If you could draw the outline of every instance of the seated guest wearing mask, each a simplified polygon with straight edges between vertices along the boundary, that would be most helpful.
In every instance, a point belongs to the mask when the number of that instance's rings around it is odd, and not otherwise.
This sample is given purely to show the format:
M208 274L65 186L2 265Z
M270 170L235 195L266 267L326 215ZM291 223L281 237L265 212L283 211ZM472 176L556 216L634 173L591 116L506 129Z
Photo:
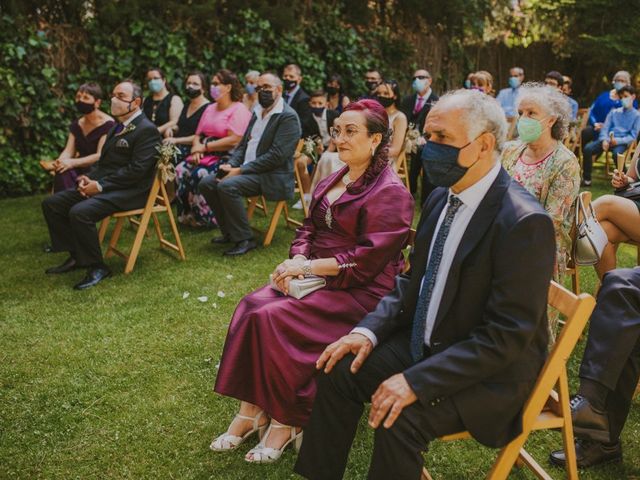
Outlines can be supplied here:
M432 78L428 71L424 69L419 69L414 72L412 87L414 94L405 97L400 108L406 116L408 123L413 124L419 132L423 132L426 118L434 103L438 101L438 96L431 90ZM418 180L422 171L422 162L420 158L422 148L420 145L415 154L407 154L411 156L408 159L410 165L409 180L410 190L415 199L417 198L418 184ZM423 174L422 179L421 192L422 204L434 188L428 181L427 176Z
M283 99L298 115L301 124L307 120L310 115L309 100L309 96L305 90L301 87L302 77L302 73L300 67L295 64L288 64L283 71Z
M513 66L509 71L509 77L508 81L509 87L500 90L497 96L497 99L505 113L506 118L511 119L517 116L517 112L515 104L519 91L520 87L524 81L524 70L520 67Z
M589 117L587 126L581 133L581 140L582 150L591 141L596 140L609 112L614 108L618 108L622 106L619 96L617 92L624 86L631 84L631 78L629 72L623 71L619 71L614 75L612 84L613 89L604 91L598 96L589 109ZM634 101L634 108L637 108L637 103Z
M640 268L614 270L605 275L598 293L596 306L590 318L588 336L579 372L580 382L578 392L570 402L578 468L586 468L622 460L622 448L620 436L628 416L640 374ZM564 450L551 452L550 460L553 464L564 467L566 462Z
M566 96L571 108L572 114L572 120L576 122L579 109L579 105L577 101L573 97L572 82L572 78L568 76L563 75L564 82L562 87L562 91Z
M371 99L375 98L375 91L378 86L382 83L383 79L381 73L377 70L372 68L365 73L364 84L366 91L362 96L361 94L360 99Z
M539 203L500 167L499 154L508 129L503 111L495 99L474 91L460 90L442 96L428 115L425 127L429 137L423 151L426 173L438 188L428 197L418 228L409 272L396 276L395 287L349 334L328 346L318 360L317 394L294 471L306 478L328 480L341 479L365 402L372 402L368 424L376 430L368 479L418 480L423 464L422 454L429 442L441 436L466 430L482 444L499 448L520 434L522 426L521 412L546 358L547 336L546 306L555 257L555 241L552 221Z
M538 84L527 83L521 87L516 103L517 110L520 116L517 122L518 140L505 144L501 159L503 167L511 176L537 199L551 217L553 221L556 240L556 259L554 271L554 280L563 283L571 253L572 242L570 232L574 225L574 204L580 188L580 167L576 156L564 146L562 140L566 136L570 119L570 108L565 96L558 88L545 86ZM554 343L558 320L557 311L552 309L549 313L549 327L550 341Z
M385 109L389 118L389 124L392 131L388 155L390 161L396 171L398 170L397 159L404 147L406 133L408 124L406 115L396 106L400 99L400 92L398 84L395 80L385 80L382 84L378 86L375 92L375 98Z
M70 256L62 265L47 269L47 274L62 274L84 266L88 269L85 278L73 287L77 289L86 289L97 284L112 273L103 261L96 223L117 211L136 209L144 207L154 178L158 147L161 139L156 127L141 111L142 89L130 80L125 80L114 87L111 100L111 114L120 121L109 132L98 161L87 175L78 176L76 190L64 190L45 199L42 203L43 213L47 222L54 252L68 252Z
M264 73L259 77L257 87L259 104L255 107L244 136L226 164L220 166L220 173L225 176L221 179L212 175L201 180L199 190L213 211L222 235L212 240L214 244L234 243L233 247L224 252L225 255L242 255L257 247L247 216L245 197L264 195L267 200L287 200L293 198L294 190L293 156L302 132L297 114L282 98L282 81L273 73Z
M327 107L330 110L334 110L340 114L351 101L344 91L344 84L341 76L337 74L331 74L326 83L326 90L328 98Z
M53 189L54 193L64 190L76 188L76 180L80 175L85 174L98 159L108 133L115 123L111 117L99 109L103 98L102 91L98 84L90 82L81 85L76 93L75 100L75 108L81 116L77 119L73 120L69 128L69 135L64 149L55 161L41 161L40 165L46 170L55 173Z
M558 90L564 94L564 76L560 72L556 71L551 71L546 74L544 82L547 86L551 87ZM578 107L577 102L569 97L565 95L565 97L570 106L571 114L570 121L575 121L577 117Z
M623 106L612 109L607 116L603 125L599 132L598 139L588 143L583 150L584 185L589 186L592 180L591 176L592 172L593 157L598 156L603 152L611 150L615 161L617 154L624 153L632 142L637 139L640 131L640 113L635 109L633 105L636 98L636 90L627 84L617 92Z
M188 104L184 106L176 126L165 131L163 143L176 145L181 152L179 158L178 163L188 156L191 152L191 147L194 140L195 133L201 117L209 102L205 96L205 92L204 88L206 84L205 75L197 70L188 74L185 84L185 92L190 100Z
M471 79L471 89L480 91L486 94L491 96L495 96L495 92L493 88L493 77L489 72L485 71L477 71L472 74Z
M144 99L143 106L143 111L147 117L157 126L161 135L176 125L184 105L182 99L169 91L164 73L160 68L150 68L146 73L147 85L151 94Z
M208 105L201 117L194 135L190 155L176 167L177 191L177 209L179 222L194 227L216 227L216 220L210 206L199 191L199 183L208 176L215 177L223 157L239 143L246 130L251 114L242 103L242 91L240 83L235 74L223 68L213 76L209 91L214 103Z
M408 237L413 215L413 199L390 168L387 156L389 123L384 109L375 101L363 100L350 104L336 121L332 134L339 152L347 166L321 182L313 197L309 216L297 231L289 253L291 258L278 265L272 274L282 294L266 286L246 296L237 307L230 325L215 386L217 393L242 400L239 412L225 433L214 439L210 448L215 451L233 450L251 434L270 426L259 444L244 456L248 462L271 463L279 459L285 447L292 443L298 446L302 436L301 429L308 421L315 392L315 361L325 346L348 332L393 286L395 276L402 271L403 261L401 250ZM289 281L309 274L324 276L328 285L300 299L287 296Z
M257 84L257 80L261 73L255 70L249 70L245 75L245 92L243 95L243 103L248 110L252 111L253 108L257 101L257 94L255 88Z
M334 121L339 115L337 111L327 109L327 97L324 91L320 90L311 93L309 102L311 113L302 123L303 138L317 138L321 141L320 155L328 148L331 140L329 133ZM298 171L302 185L300 185L304 193L307 205L311 198L310 190L311 184L311 178L308 168L312 163L312 159L302 152L295 160L295 167ZM302 209L302 203L299 201L292 207L298 209Z
M606 273L616 268L617 258L617 249L619 244L629 241L640 242L640 200L633 200L616 195L609 194L598 197L592 204L597 218L607 235L608 242L603 251L600 260L595 266L596 273L602 281ZM616 189L623 189L640 180L637 161L632 162L626 173L615 170L611 182L612 186Z

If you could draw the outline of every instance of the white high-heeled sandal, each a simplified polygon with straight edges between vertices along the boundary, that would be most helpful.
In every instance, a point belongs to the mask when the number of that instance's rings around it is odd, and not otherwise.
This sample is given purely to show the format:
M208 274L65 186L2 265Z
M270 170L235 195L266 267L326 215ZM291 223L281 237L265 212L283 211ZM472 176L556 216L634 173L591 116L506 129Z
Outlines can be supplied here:
M277 423L272 420L271 424L262 438L259 444L247 453L252 456L249 458L245 457L245 461L252 463L256 463L267 464L276 462L281 456L283 452L292 442L297 453L299 451L303 437L303 432L302 430L296 433L296 427L291 427ZM290 429L290 437L283 446L279 449L267 447L265 445L266 440L272 428L285 428Z
M242 437L230 434L228 431L214 439L210 445L210 449L217 452L226 451L230 451L235 449L254 433L258 432L259 438L261 440L263 436L268 424L260 425L257 424L264 414L263 410L254 417L250 417L238 414L234 418L245 420L250 420L253 422L252 429L245 433Z

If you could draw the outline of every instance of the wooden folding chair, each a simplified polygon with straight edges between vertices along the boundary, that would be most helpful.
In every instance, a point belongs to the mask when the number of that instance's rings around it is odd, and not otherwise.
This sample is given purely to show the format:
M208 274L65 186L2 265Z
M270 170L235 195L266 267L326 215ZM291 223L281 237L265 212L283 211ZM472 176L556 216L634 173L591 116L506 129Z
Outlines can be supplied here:
M185 260L186 258L177 226L171 208L170 199L165 186L161 180L159 171L157 172L144 208L117 212L103 220L99 232L99 238L104 239L111 218L117 219L105 255L106 259L114 254L126 259L124 274L128 274L133 270L150 220L153 219L156 234L161 246L178 252L180 259ZM118 249L117 245L125 218L138 226L130 252L126 254ZM168 241L163 235L157 213L166 213L176 242L175 244ZM135 217L140 216L139 220Z
M623 154L617 154L619 155L623 155L624 159L623 165L626 165L627 161L631 157L632 153L635 158L635 152L637 149L637 142L634 140L625 151ZM614 175L610 168L610 161L613 161L611 150L610 150L605 153L605 171L608 176ZM618 159L616 159L616 167L618 163Z
M552 479L537 462L523 448L526 441L533 431L555 429L561 429L565 454L567 459L566 468L569 480L578 480L577 465L569 400L569 390L566 363L579 339L595 305L595 299L587 294L575 295L560 285L552 281L550 287L548 301L550 305L566 316L566 321L556 342L540 373L535 386L523 410L522 433L501 449L498 456L486 478L490 480L505 480L515 464L524 465L531 469L539 479ZM466 439L472 438L468 431L442 437L443 441ZM422 474L422 479L433 480L425 467ZM558 392L552 389L557 384Z
M513 140L514 139L517 125L517 117L511 117L506 121L508 122L507 141Z
M403 182L408 190L410 190L409 177L409 171L407 157L405 149L403 149L398 156L395 163L396 171L398 176Z
M576 264L573 258L570 258L567 263L567 267L564 273L571 277L572 283L572 289L573 293L578 294L580 293L580 282L579 265ZM588 208L592 198L592 193L589 191L584 191L579 193L581 199L586 208ZM575 225L573 225L570 232L572 246L576 240L576 230ZM581 215L577 208L575 210L575 215L577 216ZM579 222L580 218L578 218Z

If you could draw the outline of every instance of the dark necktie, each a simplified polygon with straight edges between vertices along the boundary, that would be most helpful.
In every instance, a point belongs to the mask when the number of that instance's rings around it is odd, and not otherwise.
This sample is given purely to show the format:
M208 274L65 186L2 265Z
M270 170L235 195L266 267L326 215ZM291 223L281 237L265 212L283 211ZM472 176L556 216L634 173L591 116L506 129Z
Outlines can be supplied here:
M458 197L451 195L444 219L439 228L428 263L419 297L417 303L413 321L410 349L411 355L414 362L420 361L424 354L424 338L426 326L426 322L428 310L439 267L442 259L444 247L447 238L456 213L462 203Z
M290 94L286 92L284 94L284 99L287 104L289 104L289 102Z
M114 130L114 135L117 135L124 130L124 124L120 122L118 122L115 127Z

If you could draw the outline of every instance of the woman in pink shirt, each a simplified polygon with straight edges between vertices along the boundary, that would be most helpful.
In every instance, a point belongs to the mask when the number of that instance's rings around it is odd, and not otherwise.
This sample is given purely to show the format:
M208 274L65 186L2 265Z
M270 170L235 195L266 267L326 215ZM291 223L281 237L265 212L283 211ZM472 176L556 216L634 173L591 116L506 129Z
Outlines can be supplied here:
M177 192L177 200L178 218L181 223L196 227L215 227L216 223L214 215L206 201L198 192L198 185L201 179L217 172L221 159L239 143L248 125L251 114L242 102L242 87L236 75L228 70L222 69L212 77L209 93L214 102L204 111L197 127L190 155L176 167L178 187Z

